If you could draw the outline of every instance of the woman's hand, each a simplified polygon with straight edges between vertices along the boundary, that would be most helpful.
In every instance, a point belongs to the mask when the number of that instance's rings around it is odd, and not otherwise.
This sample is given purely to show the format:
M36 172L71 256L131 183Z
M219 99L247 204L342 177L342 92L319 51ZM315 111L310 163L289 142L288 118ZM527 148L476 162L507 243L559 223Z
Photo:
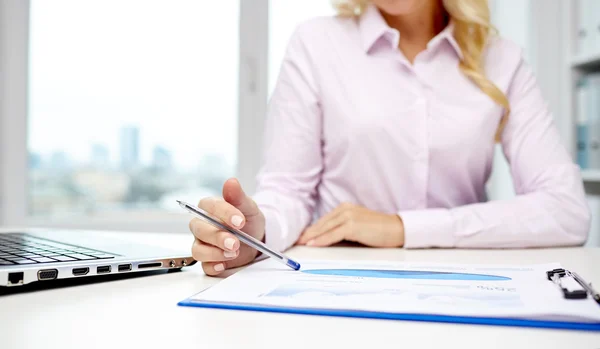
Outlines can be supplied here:
M192 248L192 255L194 259L201 262L204 272L208 275L219 275L223 270L248 264L256 258L258 251L246 245L241 245L237 237L230 233L219 229L195 217L188 225L195 238ZM223 185L223 198L205 198L200 201L199 207L215 216L230 226L239 229L261 241L265 238L265 218L253 200L244 193L239 182L234 179L230 179Z
M329 246L344 240L356 242L369 246L376 247L400 247L404 245L404 227L401 218L395 214L384 214L370 210L360 206L345 203L340 205L334 210L321 218L313 225L306 229L299 239L298 244L310 246Z

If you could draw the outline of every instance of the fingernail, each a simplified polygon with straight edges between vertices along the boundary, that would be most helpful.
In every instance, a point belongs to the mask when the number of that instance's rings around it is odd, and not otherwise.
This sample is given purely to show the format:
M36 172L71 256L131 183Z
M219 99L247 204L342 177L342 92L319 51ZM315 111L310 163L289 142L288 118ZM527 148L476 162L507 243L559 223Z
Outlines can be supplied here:
M224 257L227 258L231 258L236 257L237 253L232 251L224 251Z
M238 227L242 224L243 220L242 216L234 215L231 219L232 224L237 227Z
M214 270L218 272L220 272L224 270L224 265L221 263L214 265Z
M306 244L307 246L311 246L315 244L315 240L313 239L314 240L309 240Z
M232 238L226 238L224 242L224 246L228 249L232 251L235 243L235 240Z

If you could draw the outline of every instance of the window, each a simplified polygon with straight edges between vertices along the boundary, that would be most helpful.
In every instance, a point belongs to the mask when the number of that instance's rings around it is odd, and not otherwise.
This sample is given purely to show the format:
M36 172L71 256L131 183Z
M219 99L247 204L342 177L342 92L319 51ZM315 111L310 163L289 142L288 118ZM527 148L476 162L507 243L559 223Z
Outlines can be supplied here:
M27 148L29 153L28 172L28 215L55 218L77 215L99 215L127 211L177 209L174 200L179 198L193 202L206 195L219 195L223 180L236 174L237 154L239 48L239 1L206 1L103 0L91 1L69 0L31 0L30 15Z
M270 95L275 85L278 75L281 63L290 37L299 23L318 16L329 16L335 14L335 10L330 0L306 0L298 1L270 0L269 3L269 71L268 89Z
M236 175L251 194L261 158L263 122L267 99L274 85L290 35L300 22L312 17L335 13L329 0L278 1L258 0L229 1L165 0L31 0L0 2L0 33L1 109L0 223L5 225L152 231L187 231L187 217L174 202L175 198L195 202L206 195L220 195L223 180Z

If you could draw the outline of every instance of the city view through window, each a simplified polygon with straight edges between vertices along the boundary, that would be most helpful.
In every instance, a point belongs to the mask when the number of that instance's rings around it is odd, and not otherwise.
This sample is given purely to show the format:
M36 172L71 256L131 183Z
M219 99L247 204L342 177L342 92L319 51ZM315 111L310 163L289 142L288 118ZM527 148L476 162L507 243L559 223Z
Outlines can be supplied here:
M33 0L31 4L28 141L29 157L29 214L41 216L105 213L127 209L176 209L175 198L195 202L206 195L220 195L223 181L234 174L237 161L237 121L239 41L239 3L235 1L211 2L208 9L205 2L192 0L165 1L119 0L90 1L64 0L51 1Z
M234 167L223 154L208 154L200 157L196 169L185 170L174 164L172 152L165 146L153 146L150 163L142 163L140 153L140 128L127 126L120 130L119 153L114 162L107 146L102 144L90 144L88 161L77 161L72 154L64 151L56 151L46 157L34 152L30 153L30 183L31 189L30 209L32 214L40 215L68 213L86 213L91 214L105 211L125 209L172 209L176 199L184 199L193 202L202 197L220 195L221 186L226 179L234 174Z
M69 0L31 0L30 9L28 137L29 161L29 214L46 217L101 214L132 210L179 210L174 199L196 202L203 196L221 195L222 182L236 174L238 138L239 21L239 1L208 2L193 0L103 0L91 1ZM272 92L288 41L298 23L315 16L334 14L330 0L271 0L269 4L268 90Z

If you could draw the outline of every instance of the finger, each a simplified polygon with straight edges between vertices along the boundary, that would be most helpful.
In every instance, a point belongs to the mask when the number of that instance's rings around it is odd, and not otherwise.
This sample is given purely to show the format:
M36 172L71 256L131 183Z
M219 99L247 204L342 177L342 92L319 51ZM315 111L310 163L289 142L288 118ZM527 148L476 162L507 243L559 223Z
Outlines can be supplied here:
M202 199L199 203L198 207L208 212L227 224L236 228L240 228L243 227L245 219L243 213L238 209L231 204L222 199L214 197L211 197Z
M208 275L216 275L220 274L224 270L234 268L246 265L256 258L256 250L248 246L245 245L240 247L238 251L237 257L226 261L215 261L203 262L202 265L204 272Z
M322 247L326 246L330 246L343 240L344 240L345 234L347 229L346 225L342 225L326 233L319 236L314 239L307 242L307 246Z
M190 221L190 230L196 238L202 242L219 248L225 250L232 251L236 251L239 249L240 245L239 239L229 232L223 231L200 219L195 218Z
M324 224L348 209L348 205L344 204L341 204L338 206L333 210L319 219L311 228L319 230L322 230L322 228Z
M322 223L319 228L315 227L310 228L300 237L299 244L305 244L309 241L314 239L320 236L328 233L332 230L338 227L346 222L346 218L344 214L340 212L337 215Z
M341 220L343 223L343 214L342 216L343 209L340 207L338 207L321 218L314 224L308 228L306 230L300 238L298 243L304 244L308 241L313 239L318 236L339 225Z
M238 180L234 178L231 178L224 183L223 190L223 197L225 201L229 203L238 209L244 215L247 220L254 216L258 215L260 211L254 200L245 194Z
M214 276L218 275L222 272L227 268L226 263L227 262L203 262L202 265L203 270L207 276Z
M204 262L213 262L224 261L234 259L239 255L239 251L225 251L217 247L203 243L196 239L193 244L192 249L192 255L194 260Z

